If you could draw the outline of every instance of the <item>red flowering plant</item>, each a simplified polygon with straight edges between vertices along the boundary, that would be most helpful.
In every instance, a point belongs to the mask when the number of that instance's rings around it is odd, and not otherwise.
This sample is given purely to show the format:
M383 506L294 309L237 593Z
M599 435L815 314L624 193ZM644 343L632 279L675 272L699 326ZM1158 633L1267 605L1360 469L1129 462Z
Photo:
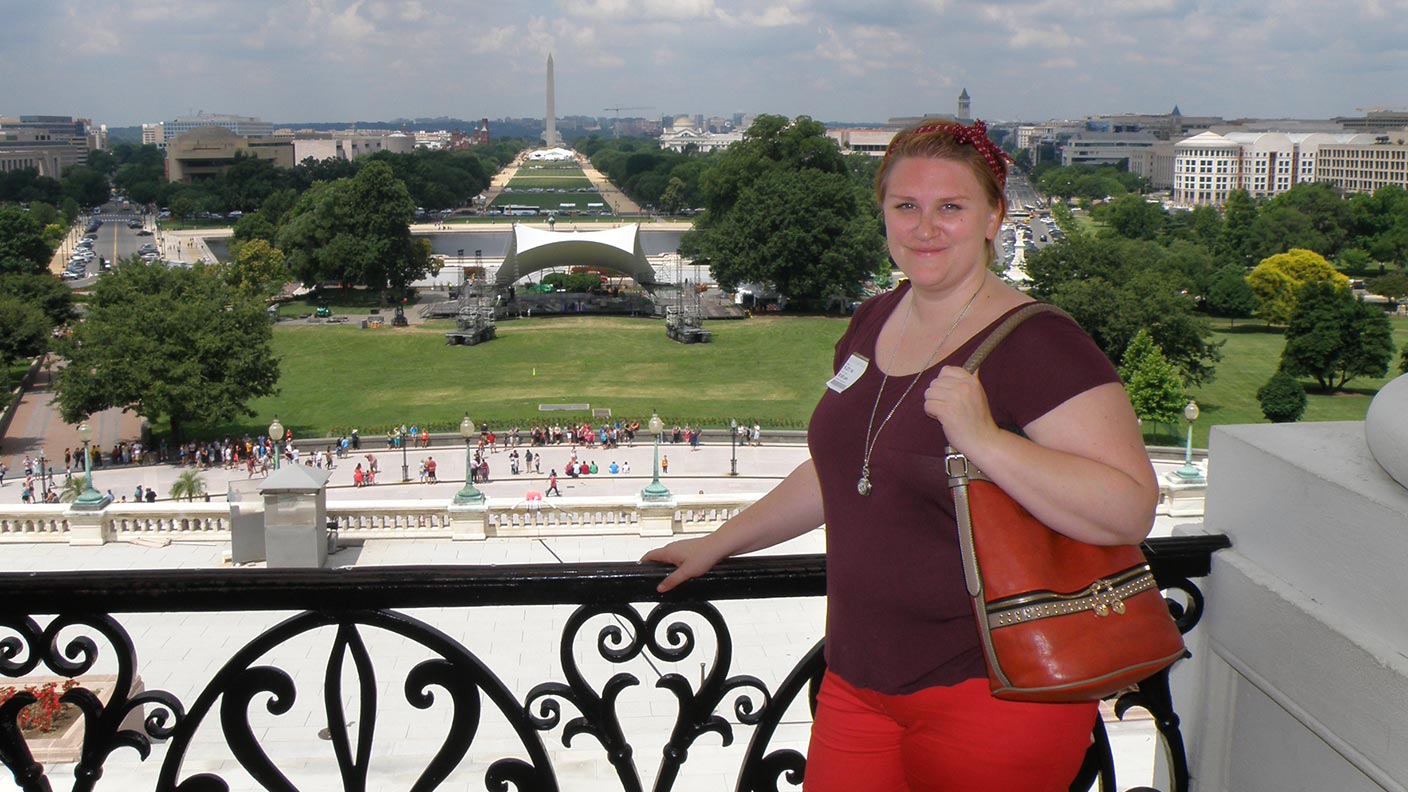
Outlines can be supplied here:
M20 691L34 695L37 701L21 709L18 720L20 728L27 731L50 732L55 730L55 720L59 715L64 705L60 700L65 693L78 685L78 681L70 679L62 683L52 682L37 686L28 686L18 689L14 687L0 687L0 706Z

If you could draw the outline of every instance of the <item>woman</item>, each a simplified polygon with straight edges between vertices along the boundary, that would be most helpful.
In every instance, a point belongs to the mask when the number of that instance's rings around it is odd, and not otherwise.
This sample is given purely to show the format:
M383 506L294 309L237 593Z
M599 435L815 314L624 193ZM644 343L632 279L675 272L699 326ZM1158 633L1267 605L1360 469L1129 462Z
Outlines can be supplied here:
M974 618L963 581L952 502L943 465L945 443L951 443L1049 527L1094 545L1140 542L1152 524L1158 488L1136 421L1115 370L1090 339L1066 317L1042 313L1023 324L991 354L976 377L961 369L969 354L1001 319L1031 300L989 272L1005 210L1006 163L979 121L972 126L947 123L909 128L895 137L876 177L890 255L908 282L861 305L836 348L833 376L814 413L809 432L810 458L767 495L712 534L653 549L643 559L677 566L658 587L665 592L727 557L768 547L826 524L828 565L827 674L819 693L805 780L807 790L1066 790L1089 744L1097 705L1009 703L991 698Z

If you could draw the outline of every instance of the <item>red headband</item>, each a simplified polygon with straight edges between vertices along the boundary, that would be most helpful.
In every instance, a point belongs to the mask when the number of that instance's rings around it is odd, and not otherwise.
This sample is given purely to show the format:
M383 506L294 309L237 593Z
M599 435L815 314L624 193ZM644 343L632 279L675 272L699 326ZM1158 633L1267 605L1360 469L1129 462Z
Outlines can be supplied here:
M958 141L972 145L985 160L990 170L994 174L1001 189L1005 189L1007 170L1003 160L1012 161L1010 157L988 138L985 122L976 119L970 127L954 122L943 122L921 126L892 140L886 154L887 159L900 141L920 135L937 132L946 133Z

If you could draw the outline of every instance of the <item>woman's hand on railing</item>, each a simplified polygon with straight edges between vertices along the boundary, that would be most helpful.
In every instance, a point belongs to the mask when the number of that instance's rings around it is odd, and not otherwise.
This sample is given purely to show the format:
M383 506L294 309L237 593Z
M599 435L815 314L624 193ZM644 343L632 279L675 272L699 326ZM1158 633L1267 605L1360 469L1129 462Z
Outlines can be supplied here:
M686 581L699 576L707 572L728 554L720 550L714 534L676 541L648 552L640 559L640 563L652 562L670 564L676 567L657 587L658 592L665 593Z

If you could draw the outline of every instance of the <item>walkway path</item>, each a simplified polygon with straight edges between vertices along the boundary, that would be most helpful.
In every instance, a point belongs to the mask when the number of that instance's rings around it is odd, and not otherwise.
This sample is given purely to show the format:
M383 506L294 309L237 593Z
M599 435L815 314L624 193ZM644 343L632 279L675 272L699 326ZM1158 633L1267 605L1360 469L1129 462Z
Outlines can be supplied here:
M37 457L42 451L57 474L63 475L63 449L77 449L81 447L75 426L63 421L53 400L52 373L48 367L41 366L33 386L23 393L14 418L0 443L0 459L4 459L13 475L21 470L23 457L27 455ZM88 422L92 432L92 441L98 448L111 449L118 441L138 441L141 436L141 418L114 408L90 416ZM20 487L8 487L5 499L18 501Z

